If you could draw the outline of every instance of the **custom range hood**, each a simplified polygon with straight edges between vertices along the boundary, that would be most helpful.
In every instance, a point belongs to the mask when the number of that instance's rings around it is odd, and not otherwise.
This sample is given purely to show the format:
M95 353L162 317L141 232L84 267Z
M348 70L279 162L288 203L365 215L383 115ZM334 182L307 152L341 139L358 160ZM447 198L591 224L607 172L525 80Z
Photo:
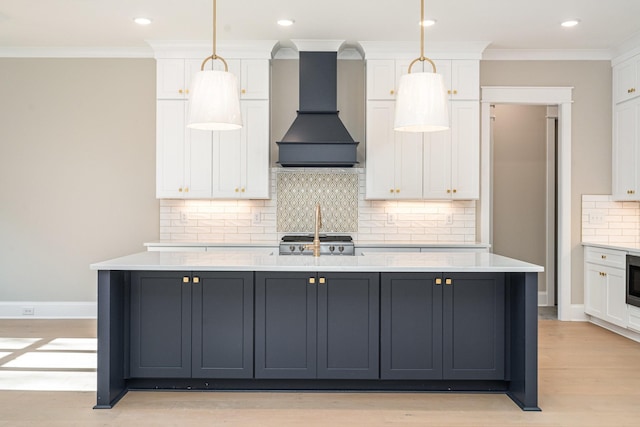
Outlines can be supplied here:
M337 51L311 51L299 49L299 86L300 90L298 115L289 129L281 140L276 142L279 147L279 164L284 167L351 167L357 163L357 145L338 116L337 105Z

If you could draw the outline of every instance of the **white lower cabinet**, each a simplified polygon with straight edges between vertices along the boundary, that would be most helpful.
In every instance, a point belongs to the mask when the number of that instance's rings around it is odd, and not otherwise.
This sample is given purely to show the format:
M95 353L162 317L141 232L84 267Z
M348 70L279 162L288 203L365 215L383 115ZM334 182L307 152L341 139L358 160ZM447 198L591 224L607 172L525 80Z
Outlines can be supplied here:
M585 293L585 313L602 320L624 328L628 327L629 318L625 295L626 295L626 273L625 266L626 252L587 246L585 250L585 269L584 273Z

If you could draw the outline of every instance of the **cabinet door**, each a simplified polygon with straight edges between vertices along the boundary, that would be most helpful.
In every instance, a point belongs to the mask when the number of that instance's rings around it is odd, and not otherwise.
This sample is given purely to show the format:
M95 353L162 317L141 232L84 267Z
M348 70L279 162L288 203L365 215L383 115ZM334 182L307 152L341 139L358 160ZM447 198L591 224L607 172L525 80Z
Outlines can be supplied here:
M241 106L244 125L242 129L214 133L213 150L213 198L269 198L270 183L269 166L269 110L268 101L257 100L259 101L241 101Z
M422 199L423 195L423 134L410 132L397 132L395 136L395 199L409 199L411 200Z
M605 315L604 320L624 328L628 327L628 308L626 302L626 270L620 269L605 267L603 271L606 285L605 289L605 305L604 303Z
M381 273L381 313L380 362L382 379L442 379L442 285L435 285L435 278L440 276L433 273Z
M318 296L318 340L317 377L325 379L379 379L379 273L319 273L317 282Z
M452 161L451 156L452 151L451 142L451 129L444 131L427 133L424 137L424 157L423 162L424 166L423 177L423 197L426 199L438 200L439 199L451 199L452 195L451 172L451 165Z
M257 60L241 60L241 78L239 82L241 93L241 99L269 99L270 70L269 61L256 59Z
M479 71L479 61L475 60L451 60L451 99L456 100L479 100L480 96Z
M592 263L585 263L585 271L584 275L585 287L585 313L601 319L605 318L605 306L606 284L606 279L603 275L603 267Z
M394 198L395 190L395 134L393 130L394 114L394 101L369 101L367 105L366 142L366 199L387 199Z
M255 378L303 379L316 377L316 346L317 338L316 299L317 285L310 283L310 278L315 276L308 273L281 273L255 272Z
M191 377L191 297L190 276L174 272L143 272L133 271L131 275L131 304L130 347L130 374L132 378L154 377L165 378L175 377L186 378Z
M444 280L443 297L443 379L468 380L478 379L487 380L503 380L505 376L505 273L448 273L443 275ZM451 279L451 284L447 284L447 279Z
M366 66L367 100L394 100L397 89L396 82L396 64L394 60L368 60Z
M640 58L634 57L614 67L614 91L613 95L615 104L631 99L640 95L640 87L637 86L640 81L640 76L638 75L640 72Z
M187 87L185 85L185 61L182 59L159 59L156 61L157 81L157 91L156 95L157 99L185 99Z
M638 125L640 122L640 100L634 100L622 104L616 105L614 109L614 120L613 151L612 156L613 160L612 171L612 192L614 200L636 200L640 199L640 192L638 186L639 144L639 138Z
M192 376L196 378L253 378L253 274L249 272L200 272L194 274L192 309Z
M240 195L245 198L258 199L267 199L270 195L270 158L269 135L269 102L265 100L258 101L243 101L242 110L244 125L242 132L243 149L242 156L243 160L241 166L243 179L241 185L246 191Z
M479 103L475 101L457 101L451 103L451 175L452 199L479 199L479 165L480 161L479 152Z
M184 187L184 166L185 162L184 153L185 125L185 102L174 100L158 100L157 105L156 136L157 140L156 155L156 198L182 198Z
M185 140L184 151L185 166L184 167L184 181L183 198L210 198L212 194L212 134L210 131L191 129L185 127L186 136Z

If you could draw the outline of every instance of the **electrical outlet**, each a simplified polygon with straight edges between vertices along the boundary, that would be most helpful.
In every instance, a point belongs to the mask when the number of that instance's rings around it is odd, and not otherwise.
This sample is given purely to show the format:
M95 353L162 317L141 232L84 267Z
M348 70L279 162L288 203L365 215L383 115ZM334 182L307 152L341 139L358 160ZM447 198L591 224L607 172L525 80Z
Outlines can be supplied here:
M446 214L445 219L445 224L448 225L452 225L453 223L453 214L449 213L450 214Z
M22 315L25 316L33 316L34 314L34 307L22 307Z
M592 224L603 224L604 222L604 214L600 212L591 212L589 216L589 223Z
M255 213L253 213L252 219L252 223L253 225L257 225L261 223L261 213L257 212Z
M186 212L180 212L180 223L183 224L187 224L188 221L187 214Z
M389 213L387 216L387 223L390 224L395 224L397 218L396 214L392 213Z

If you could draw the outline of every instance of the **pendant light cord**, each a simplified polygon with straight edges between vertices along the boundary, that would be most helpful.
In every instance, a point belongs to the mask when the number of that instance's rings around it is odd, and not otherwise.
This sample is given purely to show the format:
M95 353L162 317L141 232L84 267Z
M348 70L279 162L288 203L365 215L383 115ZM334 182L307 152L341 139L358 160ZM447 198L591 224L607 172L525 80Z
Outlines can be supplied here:
M201 66L201 71L204 71L204 68L207 61L212 60L220 60L224 65L224 71L228 73L228 65L226 61L221 57L216 54L216 20L217 16L216 9L217 9L216 4L216 0L213 0L213 19L212 17L213 25L213 30L212 45L213 49L212 51L212 55L204 59Z
M436 66L434 62L429 58L424 56L424 0L421 0L421 17L419 22L421 31L420 32L420 57L413 60L410 64L408 69L408 73L411 73L411 69L415 62L420 61L422 62L427 61L431 64L433 69L433 73L436 73Z

